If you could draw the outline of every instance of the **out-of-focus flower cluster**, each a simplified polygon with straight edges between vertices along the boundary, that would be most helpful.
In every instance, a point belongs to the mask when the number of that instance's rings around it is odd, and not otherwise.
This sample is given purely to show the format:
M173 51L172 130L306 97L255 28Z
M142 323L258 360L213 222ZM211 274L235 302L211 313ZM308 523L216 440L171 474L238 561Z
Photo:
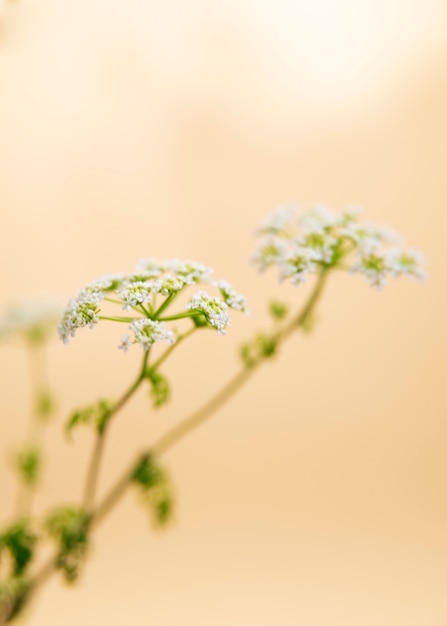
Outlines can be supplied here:
M244 298L235 292L226 281L212 281L213 270L197 262L174 259L160 262L150 259L140 261L133 272L129 274L106 275L90 283L81 290L76 298L70 300L59 326L59 335L65 343L76 334L77 329L87 326L91 328L103 319L127 323L132 335L123 335L120 348L126 351L133 344L138 344L146 351L156 342L167 341L170 345L176 341L176 334L166 326L166 322L189 317L198 326L207 326L216 329L219 334L224 334L230 322L229 308L249 314ZM179 294L188 288L196 285L205 285L216 288L219 295L215 296L201 289L195 293L183 309L173 314L168 310ZM120 313L103 313L103 307L106 302L121 307Z
M293 208L281 207L261 225L256 233L262 237L253 259L260 271L276 265L281 280L289 279L293 284L299 284L305 281L307 276L332 268L344 269L349 272L363 274L371 285L379 289L386 285L388 278L406 275L421 280L425 278L424 265L426 260L418 250L403 248L400 244L400 237L388 228L359 221L359 210L353 210L337 213L322 205L318 205L301 213Z
M57 305L53 302L43 302L36 302L24 303L7 309L0 321L0 338L12 336L19 336L32 343L40 343L46 341L53 332L55 333L56 327L61 315L63 308Z

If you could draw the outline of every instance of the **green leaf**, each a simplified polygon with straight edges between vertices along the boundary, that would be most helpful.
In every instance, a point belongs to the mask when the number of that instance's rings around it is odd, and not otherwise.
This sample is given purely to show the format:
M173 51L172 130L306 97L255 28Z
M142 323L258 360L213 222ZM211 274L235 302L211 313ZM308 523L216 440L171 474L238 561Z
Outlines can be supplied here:
M73 429L81 425L93 426L98 433L102 433L106 426L113 407L113 402L109 399L100 399L97 403L78 409L74 412L73 412L65 426L66 433L69 435L72 433Z
M149 509L151 516L153 525L157 527L165 526L172 519L174 511L174 501L171 482L165 470L149 456L145 455L136 468L132 477L132 481L138 486L142 502Z
M146 375L151 384L151 393L154 407L159 407L166 403L170 399L171 393L170 385L168 379L158 371L148 368Z
M43 390L37 395L36 402L36 412L39 417L44 420L48 419L54 412L56 407L56 403L53 395L47 390Z
M276 320L280 321L284 319L287 315L289 311L288 305L280 301L272 300L269 304L269 312L272 317Z
M272 357L276 352L278 337L274 334L270 335L263 333L259 333L254 339L242 345L240 351L240 355L247 368L251 368L258 364L262 360Z
M0 559L5 551L9 553L12 563L12 574L15 576L21 576L26 570L29 564L33 560L35 546L38 539L37 534L33 531L30 519L23 519L16 522L4 531L0 536Z
M144 489L149 489L161 483L165 480L165 475L162 468L152 460L149 455L145 455L136 468L132 476L132 481L134 482Z
M60 507L51 513L51 515L46 519L45 526L50 537L55 541L58 546L58 552L57 563L67 581L70 582L76 580L79 574L80 565L82 564L88 544L89 515L82 509L75 507Z
M20 476L24 483L30 487L35 487L39 480L42 466L42 458L41 451L35 446L27 446L16 455L15 463Z

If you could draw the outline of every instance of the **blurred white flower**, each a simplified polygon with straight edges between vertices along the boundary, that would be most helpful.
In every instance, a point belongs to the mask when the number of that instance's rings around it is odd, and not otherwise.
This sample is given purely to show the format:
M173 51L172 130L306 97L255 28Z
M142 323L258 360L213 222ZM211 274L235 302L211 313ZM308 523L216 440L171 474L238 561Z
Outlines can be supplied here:
M261 271L271 266L277 266L280 280L288 279L294 284L299 284L305 281L307 276L336 268L364 275L372 286L382 288L387 282L389 276L397 277L403 275L411 276L421 280L425 278L423 267L425 260L420 252L398 247L401 237L387 227L359 222L360 210L350 209L338 213L323 205L317 205L301 213L288 209L281 208L263 223L258 231L261 236L261 240L252 259Z
M20 336L29 341L36 343L45 341L52 333L56 331L58 321L63 310L61 306L49 301L36 301L12 306L7 309L0 320L0 338L11 336Z
M249 311L248 311L245 299L242 295L238 294L228 282L223 280L214 282L214 284L219 290L225 303L231 308L235 310L243 312L247 315L250 315Z

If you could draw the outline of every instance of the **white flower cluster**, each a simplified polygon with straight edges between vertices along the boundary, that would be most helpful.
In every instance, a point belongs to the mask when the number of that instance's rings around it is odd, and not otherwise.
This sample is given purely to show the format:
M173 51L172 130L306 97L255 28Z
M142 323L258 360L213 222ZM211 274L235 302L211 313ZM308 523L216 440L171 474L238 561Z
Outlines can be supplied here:
M216 297L212 297L203 291L198 291L193 297L187 307L189 310L202 313L210 325L217 329L218 334L222 335L225 334L225 330L230 321L228 314L228 305L222 300Z
M236 292L230 284L227 281L221 280L213 283L218 288L221 295L224 301L229 307L233 309L244 313L249 316L251 314L247 308L246 302L244 297Z
M80 293L77 299L71 299L65 312L61 323L58 328L59 334L64 343L68 343L70 337L74 337L77 329L86 326L92 327L98 323L99 319L98 315L100 310L99 305L103 297L102 292L93 292L85 291Z
M129 328L133 334L133 339L128 335L123 335L120 348L126 351L133 344L138 344L147 350L153 343L164 340L172 344L175 340L175 334L164 326L164 318L167 309L181 291L193 285L203 283L217 287L221 297L212 297L204 291L197 292L183 310L174 315L168 314L166 321L189 317L197 321L201 314L205 318L205 324L214 327L220 334L224 334L226 327L229 323L228 308L248 313L244 298L235 292L226 281L211 282L213 270L199 263L177 259L158 262L152 259L139 261L134 272L127 274L106 275L90 283L79 292L77 298L70 300L59 326L59 335L66 344L76 333L77 329L87 326L91 328L102 319L129 323ZM132 313L133 317L123 317L121 313L115 315L103 314L101 310L104 302L120 305L123 310Z
M253 259L261 271L271 266L277 266L281 280L288 279L294 284L301 284L309 274L317 273L330 268L342 268L352 272L363 274L372 286L380 288L385 285L389 276L396 277L403 275L411 276L420 280L425 278L423 267L425 260L421 253L415 250L397 247L400 238L387 228L371 224L358 223L359 210L348 210L342 213L334 212L321 204L301 213L290 208L281 208L262 224L258 231L262 238Z
M55 330L62 311L62 307L52 302L38 301L14 306L5 311L3 317L0 321L0 337L5 337L15 335L21 336L32 342L38 342L45 341Z
M138 343L146 352L156 341L166 341L172 345L176 340L173 332L165 327L164 323L145 318L141 318L134 321L130 324L129 328L133 331L135 339L133 343ZM130 336L124 335L119 348L126 351L131 344Z

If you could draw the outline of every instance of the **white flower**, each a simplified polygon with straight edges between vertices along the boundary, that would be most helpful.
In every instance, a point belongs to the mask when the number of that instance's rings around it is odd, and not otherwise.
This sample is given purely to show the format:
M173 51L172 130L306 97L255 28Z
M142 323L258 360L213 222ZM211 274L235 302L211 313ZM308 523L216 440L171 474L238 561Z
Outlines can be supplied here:
M183 261L175 259L167 263L169 269L175 274L180 277L189 285L201 282L208 282L213 272L211 268L193 261Z
M387 227L373 224L358 224L352 221L344 225L340 230L340 235L351 241L365 254L371 253L379 248L385 243L397 243L400 239L399 235Z
M129 326L130 330L132 330L135 336L135 342L140 344L143 349L148 350L156 341L166 341L170 344L172 344L176 341L174 333L170 330L166 328L164 323L145 318L134 320Z
M252 259L253 263L257 265L260 271L263 271L273 265L280 263L287 256L289 248L287 243L278 237L276 236L271 236L261 242L256 251Z
M337 238L324 231L319 232L308 232L302 237L297 240L298 249L301 251L307 250L309 257L314 261L318 261L329 265L332 262L335 248L338 242Z
M279 264L280 280L291 279L292 284L299 284L305 281L308 274L316 271L316 261L320 260L320 254L311 248L296 246L294 250L289 253Z
M340 268L364 274L371 285L381 288L386 284L388 276L409 275L423 280L425 274L422 267L424 261L422 255L414 250L404 251L400 248L389 248L390 244L398 242L400 237L387 227L358 223L359 209L348 209L341 213L337 213L322 205L317 205L300 215L294 216L281 210L263 224L259 232L264 235L253 258L261 271L274 264L278 267L281 280L290 279L293 284L301 284L309 273L318 273L333 268ZM357 260L351 261L352 255L357 255Z
M398 248L391 248L387 254L387 261L390 269L390 273L395 277L402 275L411 276L419 280L426 280L426 274L422 266L426 264L426 260L420 251L411 249L406 250Z
M162 262L152 259L142 259L136 264L135 268L136 272L140 272L144 274L146 278L155 278L161 275L167 268L166 262Z
M209 296L205 291L199 291L192 297L191 302L187 305L187 309L192 310L199 311L203 313L208 323L217 329L219 335L224 335L226 327L230 322L228 314L228 306L225 302L218 298Z
M35 342L45 341L52 332L56 329L57 323L63 309L58 305L52 302L40 301L42 302L30 302L10 307L5 313L0 323L0 337L11 335L21 335L30 341Z
M128 280L116 291L119 298L123 303L123 309L128 310L139 305L143 305L152 302L152 294L158 292L160 288L160 283L157 281L132 281Z
M119 348L126 352L132 343L138 343L147 350L155 341L167 340L170 344L175 341L175 334L165 327L160 320L171 321L187 317L194 318L194 322L199 326L205 320L204 325L211 324L222 335L229 323L228 306L238 310L247 312L244 298L235 292L231 286L224 281L216 283L225 301L218 298L212 298L204 292L199 292L187 307L187 311L173 312L166 315L166 310L173 305L173 296L191 285L203 282L210 284L210 277L213 270L205 265L189 260L183 261L178 259L159 261L148 259L139 262L134 272L127 274L105 275L90 283L80 291L77 298L70 300L59 326L60 337L65 342L75 335L77 329L86 326L92 327L101 320L105 320L120 323L131 323L130 328L136 337L134 341L127 335L123 336ZM111 312L101 313L100 306L103 300L108 310L121 303L123 309L133 312L130 317ZM163 297L160 303L156 296Z
M120 284L123 279L124 281L125 275L123 274L113 274L109 275L105 275L91 282L84 287L82 291L84 292L98 292L111 291L116 289Z
M99 304L102 299L102 294L85 292L81 291L77 299L71 299L58 328L59 334L64 343L68 343L70 337L74 337L77 329L86 326L92 327L98 323Z
M361 254L359 260L350 267L352 272L362 273L368 280L371 286L376 287L380 290L387 284L387 277L390 272L390 268L386 254L382 251L377 251L366 254Z
M281 206L272 215L265 219L257 231L258 234L266 234L282 236L293 236L296 228L296 215L294 210L288 206Z
M176 276L171 274L166 274L160 281L159 289L159 293L164 296L168 296L177 293L183 289L187 284L186 279L180 276Z
M122 335L120 346L119 344L118 349L122 349L125 352L127 352L129 348L132 344L131 340L129 335L124 335L123 337Z
M223 280L214 282L214 284L219 290L222 296L225 303L231 308L238 311L245 312L247 316L251 314L248 311L245 299L242 295L238 294L228 282Z
M338 214L322 204L317 204L311 209L302 214L299 220L299 223L304 233L321 233L326 232L339 224L342 219L342 215Z

